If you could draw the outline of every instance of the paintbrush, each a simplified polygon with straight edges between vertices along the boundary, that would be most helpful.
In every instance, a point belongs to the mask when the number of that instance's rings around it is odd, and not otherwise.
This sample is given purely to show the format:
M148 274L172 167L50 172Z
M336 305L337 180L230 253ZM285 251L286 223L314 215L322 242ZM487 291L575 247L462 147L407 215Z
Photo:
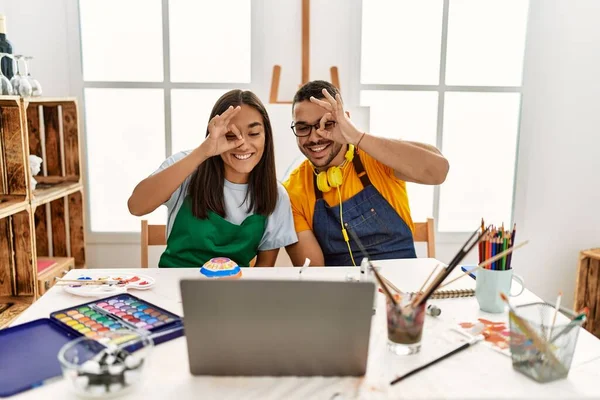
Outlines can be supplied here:
M515 310L510 303L506 293L500 293L500 296L504 302L508 305L510 311L509 313L509 317L513 322L533 344L538 351L546 356L549 361L557 365L564 372L565 368L555 355L549 348L549 343L540 337L530 326L524 319L518 316Z
M548 335L548 340L550 340L556 321L557 316L559 311L562 295L562 291L560 291L557 297L557 299L553 317L551 326Z
M484 335L477 335L472 338L467 342L455 349L445 354L438 358L433 360L428 363L413 370L401 376L396 378L390 382L390 385L393 385L418 372L449 357L461 351L466 349L472 345L475 344L484 339Z
M464 272L463 274L445 283L438 288L440 289L456 281L461 278L470 274L473 272L498 260L513 252L515 250L524 246L529 243L529 241L525 241L516 246L514 246L492 257L481 263L476 267Z
M555 336L551 337L550 342L553 343L561 336L569 332L575 327L584 323L587 317L587 312L589 311L587 307L585 307L579 315L578 315L569 322L570 323L558 333Z
M123 282L127 282L124 280L120 280L108 279L104 280L76 279L56 279L57 283L62 283L60 282L69 283L78 283L82 284L86 283L91 284L113 284Z
M309 267L311 260L308 258L306 258L304 263L302 267L300 268L299 275L300 275Z
M411 306L414 307L414 306L418 300L418 299L421 295L425 286L429 281L437 269L440 265L439 263L431 272L423 283L421 287L416 293L414 298L411 303Z
M372 264L369 256L361 241L351 228L349 231L351 235L356 242L364 258L366 258L368 264L370 268L374 273L377 280L386 295L395 308L398 308L398 304L397 302L382 278Z
M449 264L444 268L440 272L429 286L412 307L417 307L427 301L428 299L442 283L452 271L464 258L489 230L489 226L482 233L478 227L468 239Z
M62 281L58 280L55 286L104 286L102 285L111 286L122 286L127 284L129 282L123 281Z
M399 294L400 294L403 292L389 280L384 276L380 274L381 279L393 290Z

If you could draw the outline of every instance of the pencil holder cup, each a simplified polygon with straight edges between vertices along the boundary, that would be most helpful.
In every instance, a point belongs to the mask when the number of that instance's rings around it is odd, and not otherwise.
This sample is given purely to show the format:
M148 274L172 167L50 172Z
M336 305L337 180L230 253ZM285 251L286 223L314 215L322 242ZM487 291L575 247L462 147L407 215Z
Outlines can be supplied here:
M117 396L127 393L139 385L142 380L142 374L147 358L153 347L153 340L148 336L139 334L129 331L122 330L105 333L101 339L93 339L83 336L65 344L59 352L58 357L64 377L79 396L90 398L104 398Z
M504 312L505 304L500 297L501 292L509 294L513 297L520 295L525 289L523 278L518 275L514 274L512 269L508 270L498 270L478 269L476 279L476 287L475 294L481 310L490 313L500 313ZM517 293L511 293L511 288L513 279L518 282L521 287Z
M388 299L386 299L387 319L388 345L388 350L393 353L399 355L406 355L415 354L420 351L422 334L426 311L426 301L415 307L407 307L412 300L412 296L405 292L396 298L397 304L396 306Z
M565 316L559 315L556 323L553 325L553 320L555 309L552 305L545 303L533 303L516 307L514 312L510 311L510 346L513 368L536 381L543 383L566 378L570 369L579 333L580 322L574 321L565 321ZM572 312L569 317L574 318Z

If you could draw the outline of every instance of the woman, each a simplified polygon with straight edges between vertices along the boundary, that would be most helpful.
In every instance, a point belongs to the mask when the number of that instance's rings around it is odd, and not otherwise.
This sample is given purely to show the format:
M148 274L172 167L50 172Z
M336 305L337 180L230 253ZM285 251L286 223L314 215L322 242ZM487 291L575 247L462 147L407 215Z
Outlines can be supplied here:
M167 248L160 258L159 267L199 267L213 257L228 257L241 266L248 266L256 256L255 266L274 266L279 249L297 241L289 198L286 191L276 178L273 136L269 117L264 106L257 96L250 91L232 90L221 97L214 106L210 116L204 142L196 149L175 154L164 162L156 172L137 185L128 201L129 210L133 215L140 216L150 213L164 203L168 209L167 234Z

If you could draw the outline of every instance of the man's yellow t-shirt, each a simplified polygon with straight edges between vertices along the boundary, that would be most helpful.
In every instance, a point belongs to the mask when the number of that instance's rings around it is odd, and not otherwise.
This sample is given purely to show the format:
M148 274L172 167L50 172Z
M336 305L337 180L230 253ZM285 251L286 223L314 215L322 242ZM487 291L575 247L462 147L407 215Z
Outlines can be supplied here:
M405 181L398 179L391 168L381 163L363 151L359 151L358 155L372 184L404 221L414 234L414 225L411 217ZM313 229L313 218L316 200L314 182L314 171L309 161L305 160L302 164L293 171L290 176L283 184L287 190L290 197L296 232ZM329 206L339 205L338 189L340 191L342 202L346 201L362 190L363 186L355 170L353 163L347 163L343 170L343 183L341 187L335 188L323 194L323 198Z

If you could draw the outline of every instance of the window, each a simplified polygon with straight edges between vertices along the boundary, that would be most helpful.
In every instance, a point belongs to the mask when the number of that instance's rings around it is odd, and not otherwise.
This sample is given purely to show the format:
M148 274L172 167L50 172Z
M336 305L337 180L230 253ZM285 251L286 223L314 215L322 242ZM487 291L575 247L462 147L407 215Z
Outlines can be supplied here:
M79 0L79 16L84 102L82 109L85 122L90 221L90 232L139 232L139 219L129 215L126 202L136 183L156 170L164 159L176 152L198 146L204 138L207 121L214 102L225 92L233 88L248 88L251 81L251 0L197 1L193 0ZM166 209L162 206L146 218L152 223L166 223ZM223 26L235 26L235 29L222 29Z
M438 232L471 232L477 227L481 217L496 224L511 224L515 167L521 95L522 69L528 8L528 0L370 0L362 2L361 61L360 74L360 105L370 107L371 130L379 135L436 144L450 161L450 170L446 182L438 187L408 184L409 198L414 221L422 221L432 216L436 219Z

